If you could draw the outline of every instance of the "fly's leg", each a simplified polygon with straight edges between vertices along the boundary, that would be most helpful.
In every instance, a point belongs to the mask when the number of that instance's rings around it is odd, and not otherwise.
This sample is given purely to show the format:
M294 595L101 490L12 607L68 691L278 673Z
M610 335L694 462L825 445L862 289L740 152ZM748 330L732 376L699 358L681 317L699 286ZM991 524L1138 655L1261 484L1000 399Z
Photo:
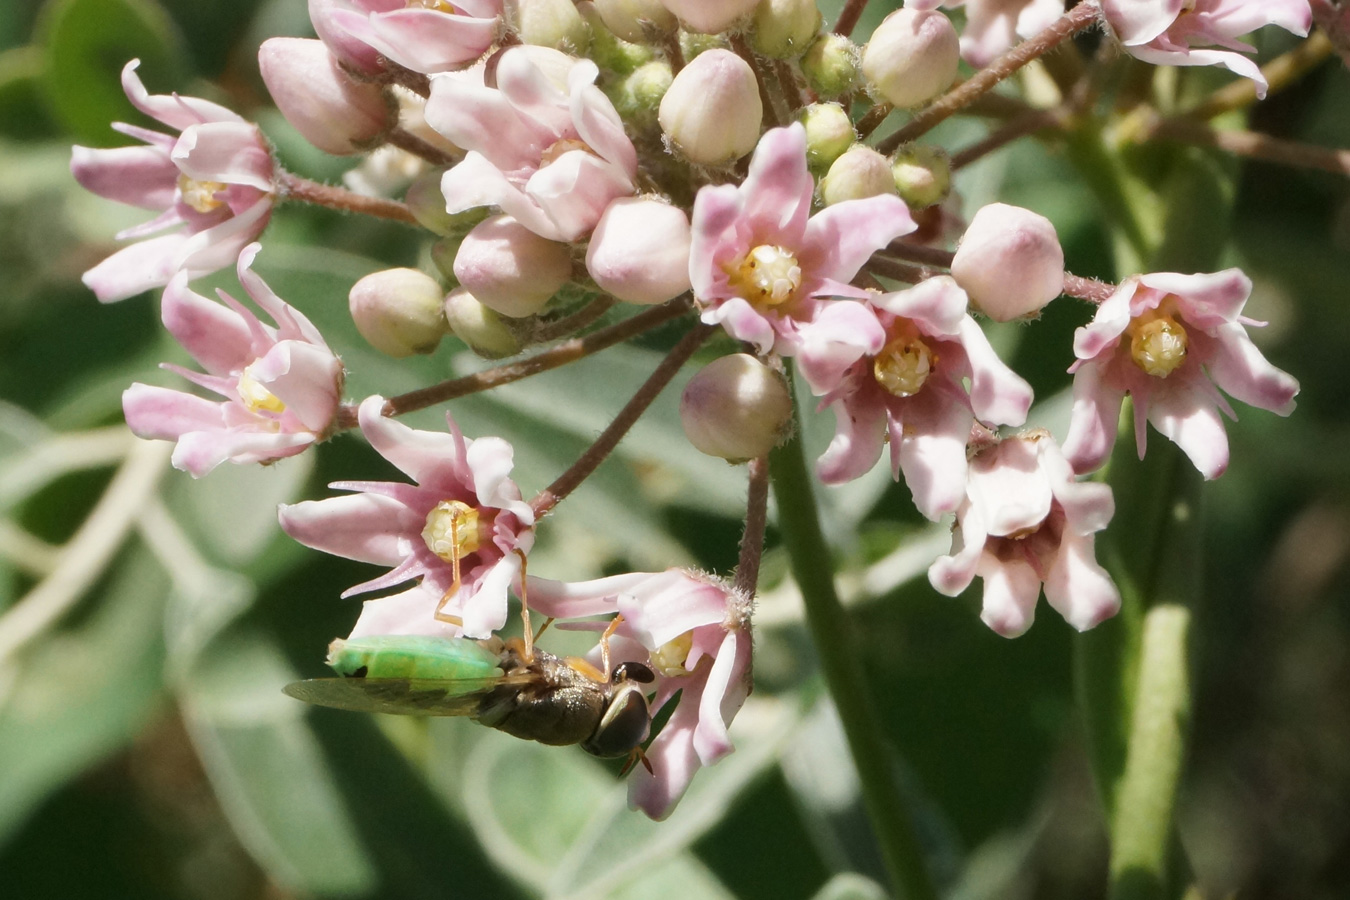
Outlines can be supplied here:
M458 531L461 517L455 514L450 521L452 551L450 552L453 578L452 584L443 595L434 612L434 618L439 621L448 623L463 628L463 622L461 617L444 612L445 605L458 593L462 584L459 547L459 536Z
M623 621L623 614L618 612L599 638L601 652L603 675L604 682L609 682L612 675L611 659L609 641Z
M534 660L534 641L537 636L532 628L527 593L527 559L525 553L517 548L512 551L520 558L521 564L519 596L521 600L522 629L524 645L524 659L527 664ZM541 635L552 621L551 617L540 630Z

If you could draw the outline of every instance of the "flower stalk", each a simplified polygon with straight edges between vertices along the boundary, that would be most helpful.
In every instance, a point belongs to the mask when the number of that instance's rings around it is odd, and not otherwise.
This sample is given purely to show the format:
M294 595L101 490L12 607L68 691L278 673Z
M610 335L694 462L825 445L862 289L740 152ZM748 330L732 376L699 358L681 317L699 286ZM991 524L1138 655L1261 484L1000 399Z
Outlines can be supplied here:
M414 225L418 224L410 209L401 202L358 194L345 189L313 181L281 169L276 175L276 188L284 199L292 200Z

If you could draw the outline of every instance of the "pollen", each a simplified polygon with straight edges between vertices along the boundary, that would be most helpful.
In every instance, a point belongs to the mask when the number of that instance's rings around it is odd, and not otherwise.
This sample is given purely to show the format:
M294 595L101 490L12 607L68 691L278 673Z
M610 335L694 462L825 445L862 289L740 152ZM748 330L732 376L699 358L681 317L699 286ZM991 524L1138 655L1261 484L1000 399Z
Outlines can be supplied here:
M193 179L184 174L180 174L178 178L178 188L183 202L199 213L209 213L225 205L225 201L218 198L217 194L224 191L227 187L224 183L212 181L201 181Z
M285 404L252 375L250 366L245 369L238 379L237 390L241 401L248 410L253 413L268 412L279 414L285 412L286 408Z
M566 153L577 150L596 155L594 150L583 141L577 138L564 138L557 141L544 150L541 156L540 164L541 168L554 162Z
M727 268L731 283L749 303L761 307L777 307L793 299L802 284L802 271L795 254L781 246L764 244L756 246L744 257Z
M677 677L688 674L688 670L685 665L692 646L692 631L687 631L665 643L650 653L650 660L653 668L666 677Z
M1128 328L1131 359L1148 375L1161 378L1167 377L1184 363L1188 348L1188 338L1184 327L1169 315L1161 314L1135 319Z
M406 4L406 8L419 9L426 9L451 14L457 14L458 10L450 3L443 0L407 0Z
M477 551L480 545L479 528L479 510L461 501L440 501L428 514L422 536L427 547L438 557L448 563L453 563Z
M876 381L888 392L898 397L909 397L920 391L932 373L937 357L924 342L916 337L905 337L889 342L874 359L873 371Z

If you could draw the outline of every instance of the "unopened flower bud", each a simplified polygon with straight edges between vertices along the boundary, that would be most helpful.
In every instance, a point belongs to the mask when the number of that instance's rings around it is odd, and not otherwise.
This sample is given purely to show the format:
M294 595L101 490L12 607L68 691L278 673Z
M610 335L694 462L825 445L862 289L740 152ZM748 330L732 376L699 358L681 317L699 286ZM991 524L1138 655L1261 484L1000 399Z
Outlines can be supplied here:
M658 118L662 128L683 155L695 163L706 165L728 165L753 150L759 139L763 109L755 74L748 63L729 50L713 49L701 54L678 73L660 103Z
M681 29L677 35L681 50L681 54L686 63L693 61L696 57L711 49L728 49L729 45L724 35L716 34L704 34L694 33Z
M594 0L594 6L606 26L613 34L626 41L640 43L651 41L658 37L674 33L678 25L675 15L659 0Z
M972 305L996 321L1007 321L1036 313L1063 291L1064 256L1053 225L1047 218L1025 209L996 202L983 207L976 213L959 245L951 267L951 274L968 294Z
M913 211L941 203L949 194L951 183L951 168L949 155L942 149L934 145L917 144L903 147L892 156L892 172L896 187L901 197Z
M960 55L959 38L949 19L939 12L900 9L887 16L874 32L863 51L862 70L871 87L888 102L899 108L910 108L922 104L944 92L956 79Z
M414 217L420 225L436 234L444 236L462 236L488 216L488 207L475 207L456 214L447 212L445 199L441 189L441 181L445 170L437 168L424 171L415 178L406 191L405 202Z
M468 291L463 288L457 288L445 296L443 311L450 330L474 352L484 358L495 359L513 355L521 349L520 341L495 312L480 302Z
M462 235L442 238L432 243L429 252L430 260L446 281L452 286L458 286L458 280L453 271L453 265L463 239Z
M664 60L654 60L639 67L610 86L606 92L617 111L624 120L634 122L645 127L655 123L661 102L673 81L673 74L669 63Z
M279 37L264 41L259 50L259 66L262 77L278 108L286 119L306 140L325 152L336 155L348 155L370 149L396 122L397 111L378 84L357 82L348 75L320 40Z
M553 48L569 54L582 55L587 51L590 41L590 28L577 10L572 0L508 0L507 7L508 16L521 40L524 44Z
M739 20L747 16L756 7L758 0L662 0L663 5L677 17L686 31L705 34L716 34L727 30Z
M370 344L382 352L397 358L433 352L448 328L442 310L444 293L437 281L419 270L404 268L396 268L369 274L355 283L348 294L350 311L357 329Z
M801 56L816 36L820 28L822 17L815 0L761 0L754 13L753 28L748 34L749 42L755 51L767 57L782 59L789 59Z
M623 75L652 60L655 55L653 48L644 44L630 42L615 34L602 17L595 3L590 0L582 0L575 5L577 10L590 27L591 37L589 56L602 71ZM657 5L664 13L664 8Z
M722 357L707 365L692 378L683 392L680 403L681 421L688 440L701 452L736 462L757 458L769 452L780 440L791 418L792 404L785 382L781 375L749 354L735 354Z
M832 102L811 104L800 111L797 117L806 130L808 168L817 173L823 172L857 141L857 135L850 118L841 105Z
M845 36L829 33L820 36L810 45L800 62L800 66L810 88L821 98L835 98L851 92L857 81L860 69L860 54L856 45Z
M598 286L624 301L643 304L654 304L667 301L690 289L689 252L691 237L690 224L683 211L663 201L640 198L623 198L610 203L592 234L586 258L587 269Z
M860 199L885 194L896 194L896 187L888 160L878 152L863 144L856 144L832 163L824 178L820 182L820 193L824 205L829 206L843 201Z
M522 318L539 312L560 288L570 280L572 269L570 252L566 244L551 241L534 234L509 216L499 215L483 221L465 236L454 263L455 276L479 301L502 315L512 318Z

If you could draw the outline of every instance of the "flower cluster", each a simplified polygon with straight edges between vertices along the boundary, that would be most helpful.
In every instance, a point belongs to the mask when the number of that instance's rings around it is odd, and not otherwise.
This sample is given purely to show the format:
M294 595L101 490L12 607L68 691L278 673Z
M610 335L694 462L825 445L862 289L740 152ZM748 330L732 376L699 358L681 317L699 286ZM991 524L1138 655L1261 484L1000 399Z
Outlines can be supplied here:
M733 750L727 728L751 691L751 616L764 509L750 510L738 581L677 569L569 584L523 574L541 517L590 472L623 432L605 432L586 457L530 502L511 478L514 449L499 437L466 438L448 412L446 433L411 429L393 417L466 392L463 381L407 395L343 401L344 364L306 317L280 299L253 270L259 239L278 200L306 201L422 227L431 265L374 272L352 285L348 300L357 332L392 358L434 352L447 333L491 359L574 334L620 303L651 307L588 337L478 376L480 387L524 376L689 312L688 335L628 406L640 410L712 330L730 347L690 381L679 410L694 448L756 467L795 431L791 369L837 430L814 470L827 486L863 477L884 455L925 518L954 518L952 550L928 569L934 589L955 596L982 578L984 623L1010 638L1030 628L1041 593L1075 630L1088 630L1117 612L1121 597L1093 547L1115 511L1109 486L1085 479L1107 462L1127 395L1141 456L1149 422L1213 479L1228 466L1224 395L1287 416L1299 386L1255 349L1242 310L1253 286L1242 272L1134 274L1108 290L1075 292L1100 306L1069 346L1036 348L1073 366L1073 414L1063 447L1044 429L1004 433L1027 423L1033 390L996 352L982 321L1031 323L1073 284L1054 224L1034 211L998 202L965 211L950 186L960 161L935 145L868 140L892 109L919 110L953 87L961 61L983 68L1017 43L1056 28L1102 23L1135 60L1172 65L1218 64L1266 85L1238 37L1269 23L1303 35L1312 16L1307 0L1110 0L1067 7L1063 0L905 0L860 47L842 33L826 33L812 0L639 0L542 6L526 0L309 0L316 40L275 37L260 48L260 72L284 118L316 147L339 156L371 154L338 189L281 170L258 126L205 99L148 94L129 62L121 78L133 105L177 134L115 125L144 146L73 152L74 176L94 193L160 213L119 236L139 239L85 273L85 282L105 303L163 286L162 322L204 372L167 367L222 400L136 383L124 395L126 421L138 436L177 441L173 464L200 477L222 462L271 464L352 427L410 481L334 482L343 495L281 507L281 528L304 545L389 570L343 593L369 594L350 637L419 636L499 642L513 592L541 614L605 633L583 674L602 664L594 690L612 690L621 662L650 669L650 710L677 704L630 781L632 803L657 819L669 814L697 771ZM190 281L230 265L269 325L223 290L219 302L193 292ZM962 32L940 8L965 7Z

